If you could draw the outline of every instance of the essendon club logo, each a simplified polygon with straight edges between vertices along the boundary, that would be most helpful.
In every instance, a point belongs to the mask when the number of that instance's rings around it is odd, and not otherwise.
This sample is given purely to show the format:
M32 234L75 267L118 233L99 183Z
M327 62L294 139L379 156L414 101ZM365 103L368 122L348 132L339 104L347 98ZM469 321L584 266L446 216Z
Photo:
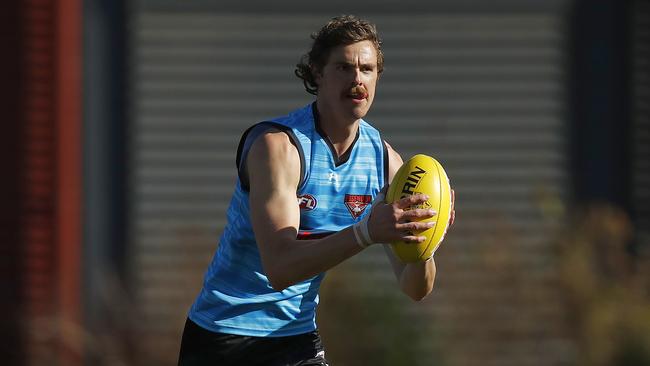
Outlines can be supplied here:
M361 216L365 210L367 206L371 203L372 199L372 195L356 195L346 194L345 197L344 202L350 213L355 219Z
M309 194L298 195L297 200L300 209L308 210L312 210L315 209L317 205L317 201L315 197Z

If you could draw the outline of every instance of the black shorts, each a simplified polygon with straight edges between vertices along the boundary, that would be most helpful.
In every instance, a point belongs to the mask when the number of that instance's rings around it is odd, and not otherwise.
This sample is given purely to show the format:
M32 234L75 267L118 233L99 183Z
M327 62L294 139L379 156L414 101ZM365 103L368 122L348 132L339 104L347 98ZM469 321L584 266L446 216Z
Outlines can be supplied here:
M236 335L212 332L201 327L187 318L182 338L178 366L201 366L205 365L238 366L327 366L320 337L317 331L293 336L279 337L257 337Z

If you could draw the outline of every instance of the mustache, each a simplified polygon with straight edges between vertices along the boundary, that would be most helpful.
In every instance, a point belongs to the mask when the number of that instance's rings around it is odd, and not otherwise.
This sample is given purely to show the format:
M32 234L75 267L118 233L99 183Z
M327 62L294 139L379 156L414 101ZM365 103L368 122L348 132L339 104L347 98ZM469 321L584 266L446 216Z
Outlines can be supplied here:
M349 94L354 96L361 95L363 96L367 95L367 91L366 88L360 85L359 85L350 89Z

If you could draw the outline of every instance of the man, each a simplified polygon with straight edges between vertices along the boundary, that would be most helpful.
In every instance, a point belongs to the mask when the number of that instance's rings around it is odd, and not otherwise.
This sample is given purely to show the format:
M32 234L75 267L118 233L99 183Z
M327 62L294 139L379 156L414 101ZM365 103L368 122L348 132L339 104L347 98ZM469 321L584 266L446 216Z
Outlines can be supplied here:
M432 210L407 208L427 201L421 194L408 197L393 204L384 204L380 192L402 164L400 156L380 137L379 132L363 120L373 102L376 84L383 69L383 57L374 25L352 16L342 16L333 19L315 35L312 49L297 67L296 75L302 78L308 92L316 95L316 102L283 117L255 125L244 133L237 153L238 181L228 212L228 221L215 256L206 274L202 290L190 311L181 346L179 365L327 365L315 322L315 311L318 300L318 290L324 272L373 244L400 240L417 243L426 239L410 233L429 228L431 224L418 221L436 215ZM415 300L423 299L432 289L436 271L433 258L421 263L401 264L388 248L387 253L402 291Z

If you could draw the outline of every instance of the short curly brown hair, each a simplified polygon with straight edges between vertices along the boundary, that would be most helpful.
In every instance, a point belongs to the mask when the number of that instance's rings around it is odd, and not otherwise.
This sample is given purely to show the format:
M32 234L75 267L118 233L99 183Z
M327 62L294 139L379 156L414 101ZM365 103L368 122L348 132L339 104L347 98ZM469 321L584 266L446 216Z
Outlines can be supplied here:
M302 56L294 72L296 76L303 80L306 91L311 94L317 95L318 90L318 86L315 81L314 70L322 71L328 60L331 50L336 47L355 43L368 40L372 42L377 52L377 61L378 73L383 72L383 54L381 48L381 41L378 35L375 25L367 21L352 15L343 15L331 19L320 31L311 35L311 37L314 41L310 52Z

